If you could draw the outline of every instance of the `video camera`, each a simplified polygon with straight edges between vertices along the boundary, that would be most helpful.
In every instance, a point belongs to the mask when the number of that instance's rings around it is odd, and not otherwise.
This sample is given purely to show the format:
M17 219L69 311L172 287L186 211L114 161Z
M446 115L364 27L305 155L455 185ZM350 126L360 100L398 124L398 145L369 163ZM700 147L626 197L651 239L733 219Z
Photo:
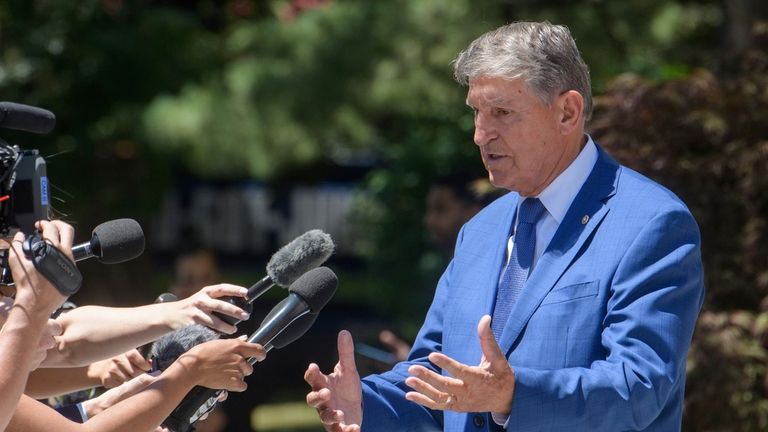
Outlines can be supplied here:
M27 235L35 231L34 222L50 218L49 193L46 171L46 162L37 150L21 150L18 145L13 145L0 138L0 235L7 237L13 234L14 230L19 229ZM0 102L0 127L40 134L48 134L55 125L55 115L51 112L40 108L9 102Z
M36 269L55 285L63 295L71 295L79 289L82 278L74 263L55 247L42 239L35 228L35 221L50 219L49 191L45 160L37 150L22 150L19 146L10 144L0 138L0 236L6 238L12 236L19 229L27 236L23 244L23 250L28 259L32 260ZM0 102L0 127L40 134L48 134L55 125L55 115L51 112L40 108L9 102ZM13 285L6 252L0 256L0 266L2 270L0 285Z

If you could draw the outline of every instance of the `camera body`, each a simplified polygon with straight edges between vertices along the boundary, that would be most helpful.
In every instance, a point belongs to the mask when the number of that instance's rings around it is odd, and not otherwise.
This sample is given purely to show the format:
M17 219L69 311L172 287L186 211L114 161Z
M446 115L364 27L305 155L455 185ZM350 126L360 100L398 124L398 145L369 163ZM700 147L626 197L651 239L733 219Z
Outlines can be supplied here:
M35 232L34 222L50 218L50 207L48 181L46 173L46 162L37 150L24 150L7 142L0 138L0 235L7 237L11 235L18 229L27 234ZM55 115L48 110L11 102L0 102L0 128L19 130L39 134L46 134L52 130L55 125Z
M73 294L79 288L81 277L74 264L57 249L40 238L35 227L35 222L50 219L51 214L49 186L46 170L46 162L37 150L25 150L0 138L0 236L7 238L13 236L19 230L27 236L23 247L28 259L32 259L36 268L55 285L65 295ZM55 124L55 115L49 111L40 108L9 102L0 102L0 128L14 129L39 134L45 134L51 131ZM0 255L0 285L13 285L12 275L8 266L7 251Z
M35 231L34 225L36 221L50 219L50 205L48 181L46 170L46 162L37 150L23 150L0 139L0 194L0 236L7 237L12 235L15 230L20 230L27 235Z

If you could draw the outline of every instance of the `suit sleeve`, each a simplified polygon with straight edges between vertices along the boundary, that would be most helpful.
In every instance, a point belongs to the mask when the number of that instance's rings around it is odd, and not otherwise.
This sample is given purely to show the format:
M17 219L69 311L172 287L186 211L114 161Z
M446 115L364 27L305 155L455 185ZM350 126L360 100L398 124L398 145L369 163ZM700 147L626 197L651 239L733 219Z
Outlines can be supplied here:
M686 209L658 214L639 232L620 261L612 280L600 342L607 352L605 360L595 361L587 368L572 368L549 370L515 367L516 382L513 406L508 425L512 430L531 431L549 427L558 430L570 427L593 431L642 430L658 417L666 402L684 379L687 353L704 293L699 231L694 219Z
M405 399L405 393L411 390L404 382L409 375L408 368L412 365L419 364L438 373L442 373L426 359L431 352L442 352L442 339L443 323L447 294L450 288L451 273L454 267L452 261L439 280L434 298L407 361L399 363L390 371L382 374L368 376L362 380L363 398L363 422L362 429L366 431L441 431L443 427L443 418L442 411L434 411ZM463 228L458 237L460 245L463 234Z

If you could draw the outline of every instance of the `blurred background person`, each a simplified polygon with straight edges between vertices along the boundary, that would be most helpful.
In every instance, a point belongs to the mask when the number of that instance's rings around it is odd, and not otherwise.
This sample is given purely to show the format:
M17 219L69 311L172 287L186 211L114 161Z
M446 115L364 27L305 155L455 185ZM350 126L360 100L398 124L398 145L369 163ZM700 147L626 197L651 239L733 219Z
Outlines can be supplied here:
M178 253L174 260L174 278L170 287L170 292L180 298L184 298L198 291L203 287L220 282L218 261L214 252L198 241L192 230L188 229L185 237L189 240L182 244ZM208 417L195 423L195 430L199 432L219 432L227 430L228 416L220 402L208 415ZM247 413L240 414L247 417Z
M426 198L426 206L423 222L429 237L430 243L447 261L452 258L457 236L462 226L485 206L506 191L495 188L484 175L466 172L460 172L435 178L430 185ZM412 344L402 339L390 329L384 329L379 334L379 340L392 355L391 360L393 364L407 359ZM429 296L422 296L424 300L424 309L428 305Z

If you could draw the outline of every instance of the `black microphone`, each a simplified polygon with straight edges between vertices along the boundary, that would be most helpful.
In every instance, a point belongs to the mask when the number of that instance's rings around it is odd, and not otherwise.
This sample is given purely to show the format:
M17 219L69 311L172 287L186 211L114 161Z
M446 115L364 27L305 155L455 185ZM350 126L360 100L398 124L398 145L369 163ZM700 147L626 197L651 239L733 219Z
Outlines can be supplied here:
M250 313L252 309L250 305L254 300L276 285L287 287L308 271L317 267L324 263L333 252L335 246L329 234L318 229L306 232L293 240L274 253L266 266L267 275L250 287L246 298L234 297L223 297L222 299L245 310ZM235 325L243 320L223 314L218 312L213 314L229 324Z
M0 127L18 130L40 134L47 134L54 128L56 121L55 115L49 111L41 108L10 102L0 102Z
M307 272L296 280L289 288L289 296L273 308L262 323L259 329L250 336L248 342L261 344L266 347L280 343L284 346L296 339L303 334L293 330L287 330L296 322L303 326L308 321L299 321L305 316L318 313L335 293L338 283L338 278L328 267L318 267ZM188 432L194 423L214 406L217 398L221 391L198 386L189 392L182 401L162 424L173 432ZM285 339L276 337L284 331L286 335ZM253 364L257 361L253 358L249 358L248 363Z
M107 221L94 228L91 240L74 246L72 250L75 261L80 261L88 258L95 257L101 262L107 264L114 264L124 262L135 258L143 253L145 245L145 238L141 227L135 220L126 218Z
M162 293L155 299L154 304L164 303L177 301L177 296L171 293ZM146 359L152 346L152 341L137 348L140 354Z

